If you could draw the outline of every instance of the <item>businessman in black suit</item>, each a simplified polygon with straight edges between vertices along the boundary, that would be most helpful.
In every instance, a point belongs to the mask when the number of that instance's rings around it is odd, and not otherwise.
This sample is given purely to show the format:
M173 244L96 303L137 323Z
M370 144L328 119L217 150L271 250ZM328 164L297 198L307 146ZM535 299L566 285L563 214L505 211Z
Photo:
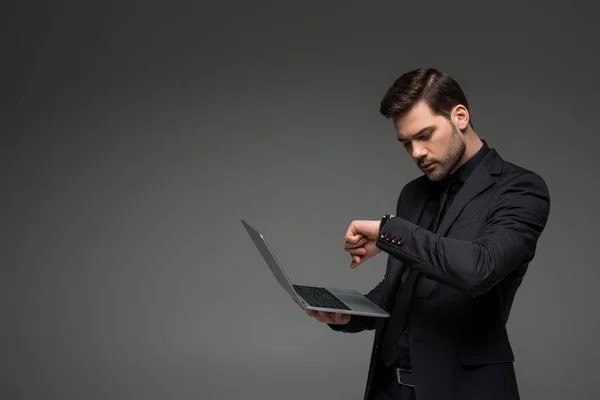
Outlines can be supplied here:
M424 174L405 185L399 196L395 213L374 221L354 220L347 230L344 247L352 256L351 267L356 267L382 251L388 254L384 279L366 295L392 315L387 319L308 311L310 315L338 331L350 333L376 329L364 398L368 400L382 399L455 400L517 400L519 395L513 364L514 357L507 333L506 324L516 292L535 253L537 242L547 222L550 204L549 192L543 179L535 173L506 161L474 131L465 94L453 78L434 69L418 69L407 73L396 80L381 102L381 113L392 120L399 140Z

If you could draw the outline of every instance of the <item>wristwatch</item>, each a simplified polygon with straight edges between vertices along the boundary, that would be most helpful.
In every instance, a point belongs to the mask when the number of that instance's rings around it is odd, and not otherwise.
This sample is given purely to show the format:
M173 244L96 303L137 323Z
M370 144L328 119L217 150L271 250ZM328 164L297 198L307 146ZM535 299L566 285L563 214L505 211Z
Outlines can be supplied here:
M387 214L383 216L382 217L380 223L380 224L379 228L381 232L381 229L387 222L395 217L395 215L391 214Z

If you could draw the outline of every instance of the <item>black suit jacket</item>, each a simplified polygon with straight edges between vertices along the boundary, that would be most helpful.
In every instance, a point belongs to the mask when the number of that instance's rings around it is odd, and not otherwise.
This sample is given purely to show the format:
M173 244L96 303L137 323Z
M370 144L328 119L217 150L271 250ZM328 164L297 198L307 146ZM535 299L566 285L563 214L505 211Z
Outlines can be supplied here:
M398 199L396 217L381 227L377 246L388 255L384 279L366 296L391 313L390 304L397 294L402 273L405 268L415 268L421 271L413 296L409 318L409 343L417 400L519 399L519 395L513 365L514 357L507 333L506 324L515 294L535 253L537 242L546 224L550 206L549 192L544 180L535 173L503 160L494 148L476 168L455 198L436 232L431 232L416 224L427 198L430 183L424 175L408 183L402 190ZM352 316L350 322L343 326L330 325L332 329L349 333L376 329L365 393L368 400L375 379L381 376L382 368L379 352L386 319ZM386 233L398 239L393 242L382 238Z

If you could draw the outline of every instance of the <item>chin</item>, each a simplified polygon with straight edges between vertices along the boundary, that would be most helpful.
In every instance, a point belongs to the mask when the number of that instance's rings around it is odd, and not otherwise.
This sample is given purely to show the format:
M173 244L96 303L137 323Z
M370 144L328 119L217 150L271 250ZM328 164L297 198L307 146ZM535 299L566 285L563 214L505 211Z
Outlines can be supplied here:
M444 179L445 175L440 171L436 169L435 169L431 171L423 171L429 180L434 181L439 181Z

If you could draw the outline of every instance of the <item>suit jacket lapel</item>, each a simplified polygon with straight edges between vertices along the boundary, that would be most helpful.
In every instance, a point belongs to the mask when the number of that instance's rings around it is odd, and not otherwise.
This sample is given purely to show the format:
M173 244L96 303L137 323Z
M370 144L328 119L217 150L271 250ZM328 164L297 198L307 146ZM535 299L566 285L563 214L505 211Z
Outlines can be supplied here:
M437 230L437 234L445 235L465 206L476 196L495 183L495 176L501 172L502 165L502 161L493 148L489 153L476 168L456 196L446 213Z
M430 191L430 183L424 175L419 182L418 180L412 193L406 193L406 201L400 205L399 210L397 210L397 215L410 222L416 224L420 217L425 207Z

